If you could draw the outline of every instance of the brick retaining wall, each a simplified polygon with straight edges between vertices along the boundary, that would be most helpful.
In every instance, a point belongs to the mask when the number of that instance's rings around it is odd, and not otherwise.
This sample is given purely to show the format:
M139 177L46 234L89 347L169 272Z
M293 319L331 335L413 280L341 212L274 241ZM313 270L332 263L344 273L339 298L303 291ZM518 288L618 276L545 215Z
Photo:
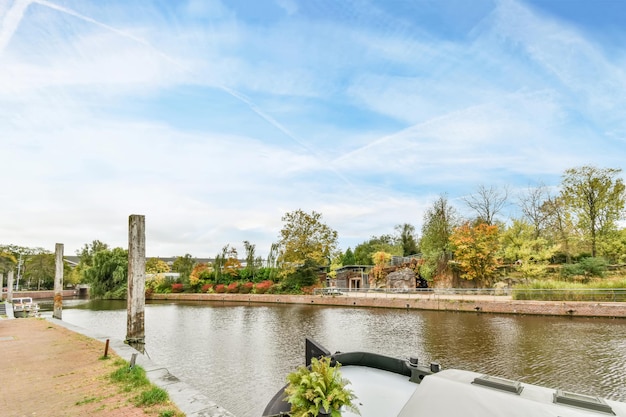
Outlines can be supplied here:
M33 299L54 299L54 290L46 290L44 291L23 291L13 292L13 298L27 297L31 297ZM79 289L71 290L62 290L62 296L70 298L79 296ZM6 298L6 293L3 293L3 298Z
M249 294L203 294L173 293L171 294L153 294L150 299L157 300L242 302L323 305L354 307L396 308L407 309L453 311L501 313L506 314L551 315L583 317L595 317L626 318L626 303L590 302L512 300L508 297L493 296L480 298L443 296L433 294L407 297L397 296L381 296L368 294L367 296L337 296L303 295Z

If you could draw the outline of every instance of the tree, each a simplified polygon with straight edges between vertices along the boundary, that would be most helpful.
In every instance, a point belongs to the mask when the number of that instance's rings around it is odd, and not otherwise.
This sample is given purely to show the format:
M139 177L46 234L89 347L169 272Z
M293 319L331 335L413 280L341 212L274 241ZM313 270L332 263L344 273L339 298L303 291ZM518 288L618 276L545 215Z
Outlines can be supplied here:
M357 265L373 265L372 256L375 253L380 251L390 253L391 255L402 256L402 248L395 237L391 235L382 235L378 237L373 236L367 241L357 245L354 252L355 260Z
M246 253L246 257L245 258L246 262L245 273L242 275L245 275L253 280L254 280L255 273L257 269L257 262L255 254L256 245L250 243L250 242L246 240L242 243L244 243L244 249Z
M224 249L225 251L223 255L224 262L223 267L223 274L228 275L231 281L232 280L238 277L242 266L238 258L238 253L235 247L231 247L230 245L226 245Z
M196 287L203 281L209 280L213 272L212 266L210 264L202 263L197 263L194 267L189 277L189 283L192 287Z
M25 281L27 283L27 287L32 288L36 285L37 290L54 288L54 280L56 272L56 259L54 254L48 253L40 253L42 254L31 255L26 262L25 272L23 276Z
M454 207L450 205L445 195L441 195L425 213L422 229L422 236L420 241L420 245L423 255L424 263L420 269L420 274L426 278L431 279L436 275L444 273L447 267L450 253L451 252L449 240L455 226L457 226L459 217Z
M498 189L493 186L486 188L485 186L481 185L474 194L464 198L463 199L467 206L476 212L477 216L477 220L485 223L489 225L495 224L496 216L501 212L505 205L508 197L508 190L506 187L502 189Z
M526 219L533 225L534 229L535 238L539 238L541 232L545 227L548 216L545 210L542 209L549 198L548 192L543 184L534 188L528 188L526 192L522 193L519 197L519 206Z
M126 294L128 270L128 251L121 248L115 248L111 250L105 249L95 252L92 259L93 265L84 271L85 280L91 284L90 293L95 298L125 298Z
M168 264L164 261L158 258L147 258L145 269L147 274L155 274L166 273L170 272L170 268Z
M77 256L79 256L80 262L83 266L87 266L89 267L93 265L93 257L97 252L109 249L109 245L98 240L94 240L89 244L84 244L82 248L76 251Z
M385 285L385 279L387 275L385 268L389 263L391 259L392 255L383 251L379 251L372 255L372 259L374 266L371 270L369 276L370 286L374 288L379 288Z
M322 222L321 219L322 215L314 211L309 214L299 209L292 212L286 213L282 218L284 225L280 233L278 262L282 267L284 271L289 271L298 266L304 265L306 261L311 261L316 265L326 265L331 254L336 250L337 242L337 232Z
M402 247L402 256L407 256L417 254L419 251L418 246L415 235L415 227L407 223L403 224L395 225L395 229L399 235L398 239Z
M536 236L536 226L523 220L516 219L510 227L501 234L502 249L506 263L516 263L516 269L526 278L537 278L545 275L549 261L553 256L557 248L545 239L541 237Z
M473 280L488 285L496 270L497 264L496 255L499 249L498 238L498 227L495 225L490 225L486 223L480 223L474 224L466 223L459 227L455 228L450 238L454 251L455 260L463 271L461 277L468 280Z
M544 233L547 238L559 246L558 249L561 254L564 255L566 263L570 263L574 246L574 242L577 232L572 220L572 215L567 211L562 197L548 197L541 207L541 211L545 213L545 221L546 227Z
M188 282L192 271L196 263L195 259L189 254L185 254L184 256L180 256L175 259L172 266L172 271L180 273L180 278L182 282Z
M341 264L344 265L356 265L356 258L350 247L349 247L343 255L341 259Z
M0 250L0 273L3 274L13 270L16 268L18 262L16 258L13 254L9 252L5 252Z
M608 168L603 169L592 166L583 166L578 168L572 168L565 171L562 180L562 189L561 194L567 207L574 213L578 227L584 231L590 242L592 257L596 257L598 241L617 230L617 222L623 218L626 198L626 187L622 178L615 178L623 170Z

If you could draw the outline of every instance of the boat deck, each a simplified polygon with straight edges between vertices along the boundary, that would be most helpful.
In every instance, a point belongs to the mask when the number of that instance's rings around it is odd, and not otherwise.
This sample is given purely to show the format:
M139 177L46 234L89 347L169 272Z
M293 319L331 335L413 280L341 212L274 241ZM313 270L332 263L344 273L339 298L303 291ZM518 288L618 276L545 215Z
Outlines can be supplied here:
M372 417L397 416L419 386L420 385L410 382L408 377L403 375L393 373L373 368L361 366L342 366L341 369L342 376L352 382L346 387L352 390L357 395L356 404L360 412L360 417ZM358 415L349 411L345 411L341 414L345 417L358 417Z

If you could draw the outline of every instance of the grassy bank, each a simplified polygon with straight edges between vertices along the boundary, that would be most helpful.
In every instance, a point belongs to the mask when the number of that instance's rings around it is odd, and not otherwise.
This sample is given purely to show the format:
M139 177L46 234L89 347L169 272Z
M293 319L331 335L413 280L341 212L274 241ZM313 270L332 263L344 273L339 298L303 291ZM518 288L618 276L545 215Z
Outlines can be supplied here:
M528 284L523 284L515 286L511 294L514 300L534 300L557 301L586 301L619 302L626 302L626 278L621 278L612 280L600 279L594 280L587 283L579 283L550 280L538 280Z

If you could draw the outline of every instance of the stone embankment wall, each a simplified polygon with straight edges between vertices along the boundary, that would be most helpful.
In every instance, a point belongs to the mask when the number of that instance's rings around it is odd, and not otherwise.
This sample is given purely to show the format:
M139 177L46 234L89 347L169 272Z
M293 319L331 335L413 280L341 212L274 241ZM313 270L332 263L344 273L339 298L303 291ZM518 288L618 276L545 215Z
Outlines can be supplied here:
M13 298L27 297L31 297L33 300L38 299L54 299L54 290L47 290L45 291L23 291L13 292ZM61 295L65 298L78 297L79 295L79 289L73 290L63 290ZM3 293L3 298L6 298L6 293Z
M154 294L150 297L155 300L204 301L269 303L290 304L325 305L352 307L397 308L404 309L475 312L514 314L571 316L576 317L595 317L626 318L626 303L593 302L543 301L513 300L509 297L503 296L423 295L414 295L388 294L384 295L370 294L325 296L317 295L238 294L201 294L174 293L170 294Z

